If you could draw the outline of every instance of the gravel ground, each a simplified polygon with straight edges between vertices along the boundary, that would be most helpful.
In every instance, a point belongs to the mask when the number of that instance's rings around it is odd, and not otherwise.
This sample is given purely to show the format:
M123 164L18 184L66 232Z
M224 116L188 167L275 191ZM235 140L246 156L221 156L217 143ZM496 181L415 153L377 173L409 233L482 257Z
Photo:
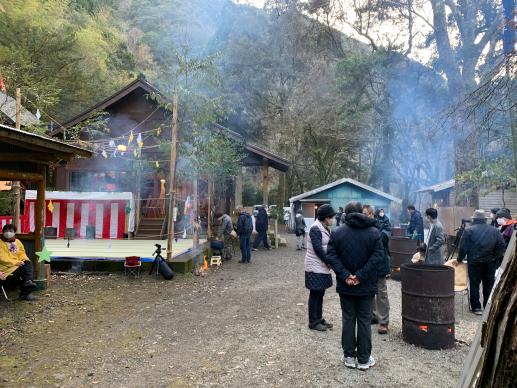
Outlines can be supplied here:
M373 333L373 352L378 364L367 372L345 369L341 362L339 297L331 288L325 298L324 311L326 318L335 324L335 330L322 333L307 329L307 291L303 286L303 254L294 250L294 240L289 236L289 247L269 252L254 252L251 265L240 264L235 260L217 269L211 269L208 277L180 276L170 282L156 280L145 275L139 279L127 279L120 275L72 275L54 276L53 287L38 294L39 299L36 303L0 302L0 387L73 387L97 385L104 387L207 387L211 386L240 387L339 387L350 384L357 387L452 387L457 381L480 319L466 310L462 318L460 297L457 301L456 347L446 351L430 351L407 345L401 339L400 282L388 280L391 306L390 335L383 336Z

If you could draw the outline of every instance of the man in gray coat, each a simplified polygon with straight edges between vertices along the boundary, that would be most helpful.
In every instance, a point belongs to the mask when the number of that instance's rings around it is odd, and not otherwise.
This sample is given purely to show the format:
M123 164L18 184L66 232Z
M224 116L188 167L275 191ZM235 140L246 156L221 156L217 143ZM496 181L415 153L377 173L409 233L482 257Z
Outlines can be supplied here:
M443 230L443 226L438 219L438 211L434 208L428 208L425 213L428 220L430 224L430 228L428 237L427 242L427 249L425 261L426 264L440 265L444 262L442 247L445 242L445 238Z

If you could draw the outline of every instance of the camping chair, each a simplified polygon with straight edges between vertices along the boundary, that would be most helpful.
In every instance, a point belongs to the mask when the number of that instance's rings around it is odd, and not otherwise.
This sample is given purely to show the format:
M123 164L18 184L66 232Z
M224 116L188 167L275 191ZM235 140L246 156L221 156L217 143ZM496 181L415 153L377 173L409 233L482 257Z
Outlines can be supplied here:
M8 296L6 291L4 287L4 281L0 281L0 287L4 297L7 301L11 301L11 300Z
M135 277L139 277L140 275L140 270L142 265L141 262L140 257L135 256L125 257L124 267L125 269L125 276L132 275Z
M455 277L454 282L455 280L454 288L455 294L461 295L462 319L464 315L464 301L466 296L468 300L469 291L468 288L468 277L467 264L463 262L459 263L456 267L452 265L452 260L448 260L444 265L448 266L453 268L455 272Z

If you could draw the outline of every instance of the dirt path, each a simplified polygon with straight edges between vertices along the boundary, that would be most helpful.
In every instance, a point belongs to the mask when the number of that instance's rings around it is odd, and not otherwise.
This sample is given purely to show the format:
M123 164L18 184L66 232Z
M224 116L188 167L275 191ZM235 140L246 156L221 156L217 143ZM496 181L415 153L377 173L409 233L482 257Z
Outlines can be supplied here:
M129 280L120 275L102 276L57 276L53 288L38 294L41 299L33 304L0 302L0 387L72 387L98 385L104 387L186 387L190 386L279 387L337 387L351 384L357 387L452 387L459 376L469 346L459 342L454 349L446 351L428 351L405 344L401 338L400 283L389 280L391 304L391 333L387 336L373 335L374 351L379 365L366 372L345 369L341 363L340 336L341 327L339 300L333 288L327 292L324 309L327 319L336 324L332 332L321 333L308 330L306 322L307 292L303 286L303 255L293 249L291 240L290 247L271 252L254 252L251 265L240 264L234 261L212 271L208 277L180 276L171 282L157 281L145 275L142 279ZM460 320L456 328L458 339L470 344L479 320L466 311L463 320L458 300L457 311Z

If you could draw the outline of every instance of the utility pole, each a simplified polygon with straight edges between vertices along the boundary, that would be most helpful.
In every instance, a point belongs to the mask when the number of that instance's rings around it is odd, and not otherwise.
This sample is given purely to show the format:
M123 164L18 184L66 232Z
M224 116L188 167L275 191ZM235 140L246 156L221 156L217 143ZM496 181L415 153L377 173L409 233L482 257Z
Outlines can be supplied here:
M173 94L173 111L171 133L170 177L169 178L169 198L168 221L167 260L171 260L173 256L172 253L172 242L174 238L174 220L175 194L176 190L175 185L176 161L177 155L177 120L178 98L177 94Z
M20 216L20 201L21 197L20 190L20 181L13 181L11 186L14 194L14 222L16 229L16 233L21 233ZM21 130L21 89L16 87L16 93L15 97L16 101L15 114L15 126L17 130Z

